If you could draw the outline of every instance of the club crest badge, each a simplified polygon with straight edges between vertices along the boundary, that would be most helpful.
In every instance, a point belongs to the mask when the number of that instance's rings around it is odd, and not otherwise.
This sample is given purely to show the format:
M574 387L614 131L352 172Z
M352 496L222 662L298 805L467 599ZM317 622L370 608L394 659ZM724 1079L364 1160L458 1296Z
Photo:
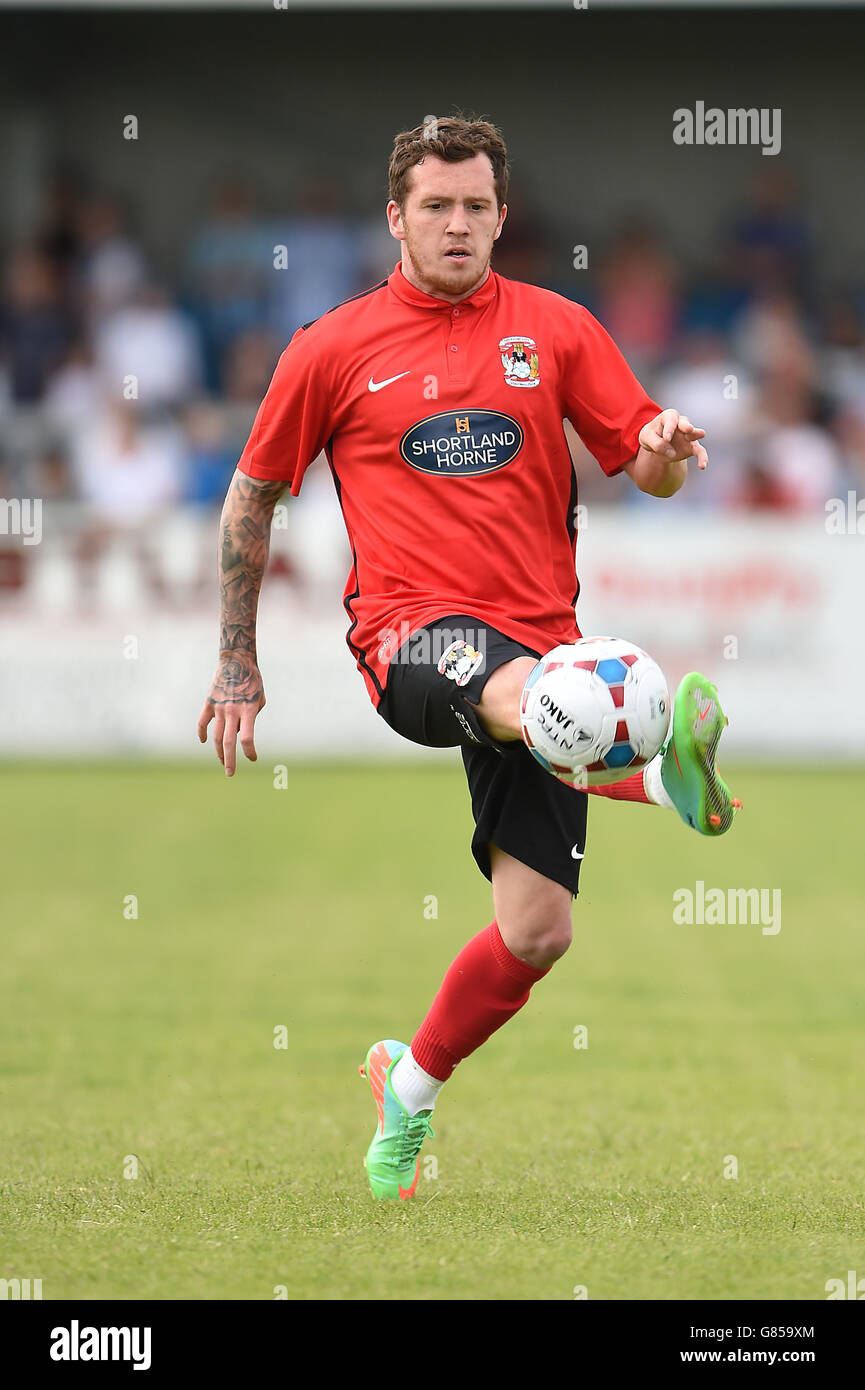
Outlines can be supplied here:
M454 681L460 687L465 686L483 662L483 654L463 640L452 642L442 654L437 667L439 673Z
M513 335L500 340L499 347L505 382L509 385L520 388L533 387L539 385L539 358L536 341L524 335Z

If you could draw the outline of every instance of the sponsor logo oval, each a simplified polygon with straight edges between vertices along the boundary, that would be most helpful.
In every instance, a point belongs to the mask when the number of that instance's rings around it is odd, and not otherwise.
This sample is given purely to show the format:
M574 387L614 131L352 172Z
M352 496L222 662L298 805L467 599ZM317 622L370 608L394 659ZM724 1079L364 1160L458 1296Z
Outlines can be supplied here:
M399 445L400 454L409 465L417 470L440 476L478 476L495 471L507 465L521 450L524 440L524 432L517 419L500 412L482 410L440 412L419 421L404 434Z

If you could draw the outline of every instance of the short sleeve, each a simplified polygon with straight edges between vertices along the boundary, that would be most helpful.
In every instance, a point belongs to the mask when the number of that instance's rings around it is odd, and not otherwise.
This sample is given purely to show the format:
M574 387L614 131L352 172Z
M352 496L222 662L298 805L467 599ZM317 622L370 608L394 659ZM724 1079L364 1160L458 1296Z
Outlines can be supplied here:
M582 306L574 305L575 315L562 350L563 366L561 386L563 410L584 443L608 477L618 472L638 453L640 429L660 412L660 406L650 398L629 367L622 353L600 323Z
M308 330L298 329L279 359L270 384L257 413L249 438L238 463L238 468L251 477L289 482L294 495L298 494L305 470L319 454L332 434L332 396L317 339L309 336Z

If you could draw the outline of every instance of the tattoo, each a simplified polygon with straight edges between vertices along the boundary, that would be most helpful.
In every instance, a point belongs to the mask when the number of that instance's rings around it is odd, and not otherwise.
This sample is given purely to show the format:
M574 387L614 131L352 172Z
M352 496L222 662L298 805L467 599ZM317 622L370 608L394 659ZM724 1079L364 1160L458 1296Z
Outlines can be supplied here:
M275 506L288 485L287 481L255 480L238 471L234 476L227 493L220 524L219 575L221 612L219 668L209 698L215 704L230 702L257 702L263 693L257 665L256 622L259 595L268 556L271 525Z

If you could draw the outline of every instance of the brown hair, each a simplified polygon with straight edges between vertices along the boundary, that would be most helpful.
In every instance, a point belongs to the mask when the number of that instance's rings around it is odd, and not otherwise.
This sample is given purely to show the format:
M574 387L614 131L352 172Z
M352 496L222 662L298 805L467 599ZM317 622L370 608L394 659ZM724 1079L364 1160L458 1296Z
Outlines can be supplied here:
M402 210L409 190L409 171L431 153L448 162L460 162L483 152L491 159L498 209L505 203L508 188L509 172L505 142L497 127L483 119L470 119L459 114L442 118L427 117L422 125L396 135L389 165L389 196Z

